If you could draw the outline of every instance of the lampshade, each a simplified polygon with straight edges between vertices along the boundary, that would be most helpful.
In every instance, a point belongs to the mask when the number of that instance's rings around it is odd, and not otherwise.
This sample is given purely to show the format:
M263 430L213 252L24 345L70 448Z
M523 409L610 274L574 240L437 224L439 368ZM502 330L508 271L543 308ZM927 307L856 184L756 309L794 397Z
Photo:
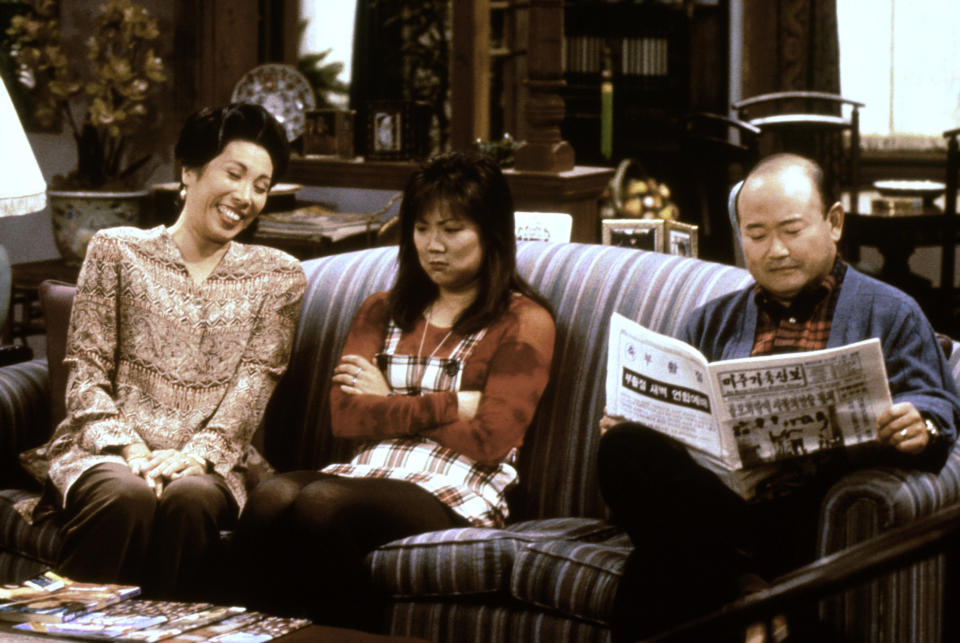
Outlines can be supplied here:
M23 215L44 209L46 205L46 185L28 140L4 83L0 82L2 93L0 97L0 129L3 151L0 155L0 217Z

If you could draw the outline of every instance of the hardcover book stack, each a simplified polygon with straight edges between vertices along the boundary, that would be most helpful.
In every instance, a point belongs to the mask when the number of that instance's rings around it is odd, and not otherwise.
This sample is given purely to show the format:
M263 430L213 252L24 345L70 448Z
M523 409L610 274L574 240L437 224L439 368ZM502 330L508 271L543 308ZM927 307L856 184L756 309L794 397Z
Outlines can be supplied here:
M278 617L235 606L220 606L207 603L187 603L167 601L131 600L140 594L140 587L111 584L79 583L48 571L17 586L0 587L0 620L14 622L13 630L36 634L95 640L134 641L165 641L171 643L255 643L269 641L310 625L310 620Z

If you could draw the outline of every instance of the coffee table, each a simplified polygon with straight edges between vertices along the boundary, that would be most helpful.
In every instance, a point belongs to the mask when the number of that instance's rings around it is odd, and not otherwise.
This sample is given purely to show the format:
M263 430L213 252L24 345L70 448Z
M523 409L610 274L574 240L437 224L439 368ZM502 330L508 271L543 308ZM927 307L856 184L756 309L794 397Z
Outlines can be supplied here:
M409 637L371 634L363 631L317 625L312 625L274 640L280 643L427 643L425 639ZM12 623L0 623L0 639L5 643L38 643L42 641L76 641L78 640L44 635L22 633L12 629Z

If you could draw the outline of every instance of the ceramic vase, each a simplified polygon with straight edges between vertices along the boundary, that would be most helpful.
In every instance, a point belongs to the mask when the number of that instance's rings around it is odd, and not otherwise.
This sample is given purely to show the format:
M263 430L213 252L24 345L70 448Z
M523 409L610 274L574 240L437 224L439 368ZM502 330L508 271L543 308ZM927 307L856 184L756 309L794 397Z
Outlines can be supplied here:
M63 258L68 264L79 265L83 261L88 243L94 234L101 229L119 226L136 226L140 224L142 210L147 202L150 192L145 190L122 192L48 190L48 197L51 214L55 243Z

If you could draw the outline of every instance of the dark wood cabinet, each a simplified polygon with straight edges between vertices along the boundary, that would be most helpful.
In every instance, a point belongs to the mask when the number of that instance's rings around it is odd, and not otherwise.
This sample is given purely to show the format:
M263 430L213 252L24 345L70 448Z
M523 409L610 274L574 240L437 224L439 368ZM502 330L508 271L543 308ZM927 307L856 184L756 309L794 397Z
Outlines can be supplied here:
M636 158L652 169L675 159L680 147L680 118L696 110L727 114L728 52L728 12L726 0L709 3L686 3L570 2L565 5L564 65L566 116L562 126L563 137L573 145L578 163L595 164L614 164L624 158ZM612 155L609 159L601 154L601 93L602 71L608 67L613 87L613 138Z

